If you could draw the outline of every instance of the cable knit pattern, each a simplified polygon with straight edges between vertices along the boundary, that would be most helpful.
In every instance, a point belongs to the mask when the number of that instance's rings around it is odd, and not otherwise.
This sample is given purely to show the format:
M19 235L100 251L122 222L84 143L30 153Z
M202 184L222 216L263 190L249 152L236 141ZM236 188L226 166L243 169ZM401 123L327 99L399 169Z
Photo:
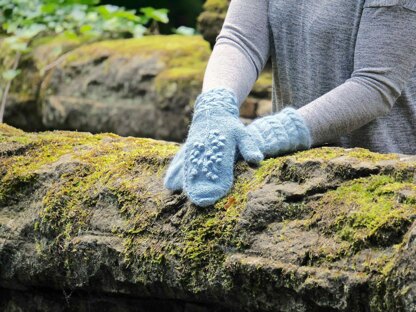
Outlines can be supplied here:
M208 91L201 94L197 97L194 109L194 117L200 113L210 109L213 113L217 113L222 109L237 117L239 116L239 107L237 99L233 92L227 89L223 88L216 89L212 89Z
M294 151L310 148L312 142L309 130L304 120L296 110L290 107L287 107L278 113L272 115L259 118L254 121L247 127L249 131L257 141L261 150L265 156L275 156Z
M183 189L191 201L200 206L207 206L213 204L219 199L227 194L233 184L233 172L237 149L247 162L258 163L264 158L256 142L239 119L239 110L235 95L227 89L213 89L200 95L197 99L191 126L185 144L174 158L169 167L165 179L165 187L171 190L179 190L183 184Z

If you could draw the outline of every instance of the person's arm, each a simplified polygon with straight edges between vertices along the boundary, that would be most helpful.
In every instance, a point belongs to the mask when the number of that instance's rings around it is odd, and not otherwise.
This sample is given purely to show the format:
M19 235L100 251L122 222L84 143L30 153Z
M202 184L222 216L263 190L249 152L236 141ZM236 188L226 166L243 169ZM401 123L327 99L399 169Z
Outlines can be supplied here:
M393 0L389 1L381 0L367 0L362 16L356 44L354 59L354 70L350 78L346 82L312 102L298 109L298 113L303 117L311 133L313 146L328 142L361 127L376 118L386 114L390 111L416 67L416 0Z
M242 103L249 93L267 61L269 56L270 44L270 34L268 20L268 0L232 0L230 4L224 24L220 33L218 36L205 73L203 85L203 92L217 88L226 88L234 92L240 104Z
M186 141L169 166L165 175L164 184L166 188L173 191L182 189L191 201L200 206L206 206L214 204L218 199L226 195L232 187L234 163L237 150L247 162L258 164L263 158L263 153L239 118L239 106L251 89L259 73L267 60L269 43L267 23L267 6L268 0L232 0L223 29L218 38L206 70L202 92L195 102L193 118Z
M268 59L270 43L268 23L268 0L232 0L221 32L217 38L216 44L211 55L205 74L202 92L195 104L194 116L201 116L201 110L205 118L198 117L196 121L204 122L204 126L195 125L193 120L191 128L198 128L198 132L202 132L203 136L210 137L206 131L210 116L215 116L212 123L222 131L229 129L232 124L238 120L238 109L234 112L233 105L239 107L247 96ZM203 187L198 178L196 185L193 181L193 173L198 172L198 168L189 170L192 163L203 165L203 160L194 159L201 155L200 151L188 151L189 135L187 140L170 164L164 179L164 186L171 191L184 190L193 202L204 205L212 203L221 196L231 187L230 182L233 176L231 163L234 157L230 156L234 149L234 145L226 142L228 157L211 155L208 157L216 162L223 160L228 165L213 175L207 171L213 166L213 161L206 162L205 174L210 174L209 179L217 177L214 181L207 182L202 176ZM238 148L240 153L246 156L247 161L259 161L263 156L252 136L244 126L235 128L239 130L232 136L239 141ZM227 122L221 125L219 120L231 113L224 111L228 106L228 111L233 111L232 116ZM196 144L196 148L200 148L201 144ZM189 131L192 141L195 140Z

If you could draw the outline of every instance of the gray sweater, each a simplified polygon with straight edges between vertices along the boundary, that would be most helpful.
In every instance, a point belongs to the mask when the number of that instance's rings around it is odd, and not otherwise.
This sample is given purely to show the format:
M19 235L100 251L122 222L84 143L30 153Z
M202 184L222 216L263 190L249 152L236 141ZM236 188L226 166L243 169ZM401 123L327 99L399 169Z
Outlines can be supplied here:
M345 147L363 147L381 153L393 152L416 155L416 0L232 0L224 25L216 43L205 73L203 91L218 87L225 87L234 91L241 103L248 94L270 55L273 69L273 109L276 113L286 106L293 106L303 116L310 130L314 146L329 143Z

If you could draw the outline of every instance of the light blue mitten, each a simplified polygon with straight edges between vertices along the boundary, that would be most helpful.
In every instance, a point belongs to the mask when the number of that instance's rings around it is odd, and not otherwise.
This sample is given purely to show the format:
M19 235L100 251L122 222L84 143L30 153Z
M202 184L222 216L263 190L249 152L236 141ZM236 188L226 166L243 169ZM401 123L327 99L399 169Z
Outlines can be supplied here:
M309 130L302 118L295 109L288 107L275 114L258 118L248 125L247 129L264 155L271 157L280 155L286 153L304 149L309 149L311 146L311 138ZM165 177L165 186L172 191L183 190L184 174L183 170L185 155L185 145L183 145L180 150L175 156L169 168Z
M168 189L175 190L183 189L191 201L200 206L207 206L213 204L228 193L232 186L234 165L238 151L246 161L257 164L264 158L258 146L240 120L238 103L234 94L226 89L213 89L199 95L196 101L192 122L186 142L170 164L165 177L165 185Z
M255 119L252 123L247 126L247 129L256 141L264 156L277 156L286 153L310 148L312 143L310 132L302 116L294 108L288 107L275 114Z
M165 175L164 180L164 185L168 190L173 191L178 191L183 190L183 181L184 179L183 170L185 155L185 147L186 143L184 143L174 157L170 163Z

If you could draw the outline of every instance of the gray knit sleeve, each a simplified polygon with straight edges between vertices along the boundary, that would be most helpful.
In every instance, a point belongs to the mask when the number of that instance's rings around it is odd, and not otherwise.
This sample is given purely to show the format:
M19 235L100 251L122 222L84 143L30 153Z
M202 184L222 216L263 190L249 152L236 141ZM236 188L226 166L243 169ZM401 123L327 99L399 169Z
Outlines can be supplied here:
M354 70L350 78L346 82L312 102L302 107L298 111L304 118L311 132L313 142L315 146L326 142L330 142L340 136L359 128L380 116L389 113L410 77L416 66L416 0L367 0L362 15L355 49L354 62Z
M242 103L249 93L266 63L269 56L270 42L268 20L268 0L232 0L230 4L224 24L220 33L217 38L216 42L205 72L203 87L203 92L216 88L225 88L229 89L235 93L240 104Z

